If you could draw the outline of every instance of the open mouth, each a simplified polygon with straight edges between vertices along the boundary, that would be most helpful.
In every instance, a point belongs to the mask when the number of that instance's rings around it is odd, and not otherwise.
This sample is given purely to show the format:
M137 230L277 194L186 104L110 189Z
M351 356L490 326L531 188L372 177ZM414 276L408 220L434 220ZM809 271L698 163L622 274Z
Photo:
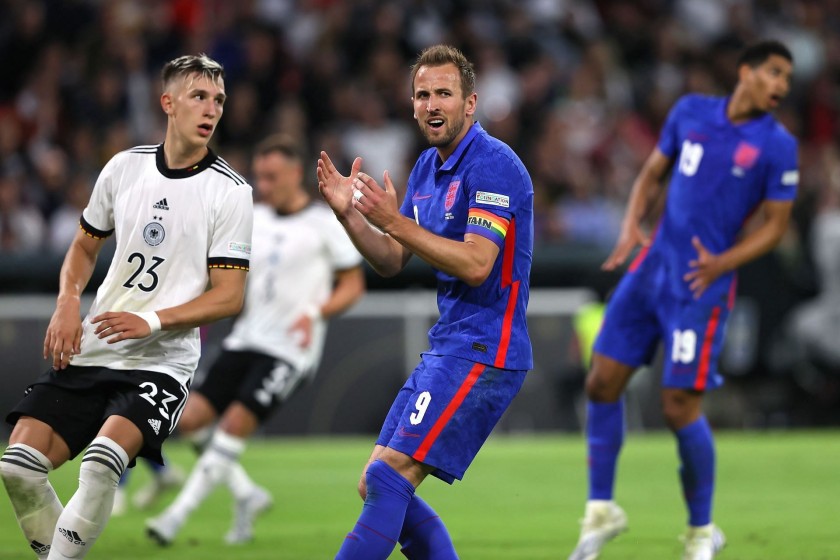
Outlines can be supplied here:
M209 124L199 124L199 129L207 134L211 134L213 130L213 126Z
M442 128L444 124L444 120L441 118L432 118L427 120L427 125L431 128L436 130Z

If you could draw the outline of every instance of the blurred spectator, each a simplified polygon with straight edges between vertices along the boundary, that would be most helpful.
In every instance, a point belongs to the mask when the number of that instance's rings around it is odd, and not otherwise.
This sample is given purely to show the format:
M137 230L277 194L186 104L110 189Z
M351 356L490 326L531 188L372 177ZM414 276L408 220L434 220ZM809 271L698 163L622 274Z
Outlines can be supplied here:
M63 256L66 252L79 229L79 220L89 200L92 190L92 184L88 176L77 172L68 182L65 202L53 213L49 221L47 244L47 249L54 254Z
M21 253L29 251L36 251L40 249L45 235L45 226L44 219L38 208L33 205L24 203L22 196L21 180L15 175L7 174L0 176L0 247L4 252L15 253Z

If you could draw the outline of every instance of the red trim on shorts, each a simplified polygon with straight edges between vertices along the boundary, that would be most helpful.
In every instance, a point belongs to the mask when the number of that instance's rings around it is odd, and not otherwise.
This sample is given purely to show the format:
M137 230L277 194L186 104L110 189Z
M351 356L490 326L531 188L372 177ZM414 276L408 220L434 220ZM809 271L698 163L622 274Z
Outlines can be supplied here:
M730 310L734 307L736 297L737 287L737 273L733 275L733 278L730 285L727 304L727 309Z
M720 306L714 306L712 313L707 325L700 357L700 362L698 368L698 376L694 384L694 389L700 391L706 388L710 366L710 356L715 334L719 323L720 311Z
M467 395L487 366L485 364L475 363L470 372L458 390L441 415L437 420L418 448L412 456L416 460L422 462L426 457L430 449L445 426L463 402Z

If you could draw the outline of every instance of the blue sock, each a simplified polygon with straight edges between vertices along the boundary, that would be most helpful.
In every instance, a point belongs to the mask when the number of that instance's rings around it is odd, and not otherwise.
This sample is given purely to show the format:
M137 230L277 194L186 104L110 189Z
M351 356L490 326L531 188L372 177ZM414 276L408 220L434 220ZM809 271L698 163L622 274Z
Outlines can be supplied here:
M457 560L458 558L449 534L441 519L437 514L428 504L415 494L409 503L400 535L398 540L402 546L402 553L410 560Z
M162 470L166 468L165 466L152 460L143 458L147 465L155 474L160 474Z
M388 558L397 543L406 515L406 511L415 491L413 485L385 462L376 459L368 468L366 475L367 495L361 514L352 531L346 537L334 560L384 560Z
M126 485L127 484L130 477L130 472L134 469L126 468L122 474L118 484L121 487Z
M624 422L624 403L623 398L615 403L603 403L588 401L587 414L587 431L589 474L589 500L612 500L617 461L623 442L625 429Z
M680 475L684 496L689 512L689 525L694 526L701 526L709 524L711 520L712 499L714 490L715 466L715 450L712 432L705 416L701 416L697 421L675 432L678 442L678 449L681 462Z

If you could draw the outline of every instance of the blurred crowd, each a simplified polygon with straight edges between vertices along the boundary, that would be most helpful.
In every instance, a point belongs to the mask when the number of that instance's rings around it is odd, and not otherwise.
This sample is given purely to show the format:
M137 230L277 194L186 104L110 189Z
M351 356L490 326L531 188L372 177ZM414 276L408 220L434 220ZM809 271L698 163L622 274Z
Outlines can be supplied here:
M162 141L165 122L159 104L159 70L165 62L181 54L205 52L225 65L228 103L212 145L227 161L247 176L251 147L268 132L286 131L307 145L312 171L318 151L324 149L346 166L359 154L374 177L387 168L400 186L424 143L412 118L408 69L419 49L444 41L459 47L477 64L479 120L485 128L514 147L529 168L536 187L537 243L585 243L605 250L615 241L632 181L654 144L670 105L685 91L727 94L736 80L735 57L745 44L763 38L781 39L795 56L795 87L777 115L801 141L801 192L787 250L810 254L814 229L840 206L840 0L235 0L0 0L0 252L43 250L64 252L100 168L118 150Z

